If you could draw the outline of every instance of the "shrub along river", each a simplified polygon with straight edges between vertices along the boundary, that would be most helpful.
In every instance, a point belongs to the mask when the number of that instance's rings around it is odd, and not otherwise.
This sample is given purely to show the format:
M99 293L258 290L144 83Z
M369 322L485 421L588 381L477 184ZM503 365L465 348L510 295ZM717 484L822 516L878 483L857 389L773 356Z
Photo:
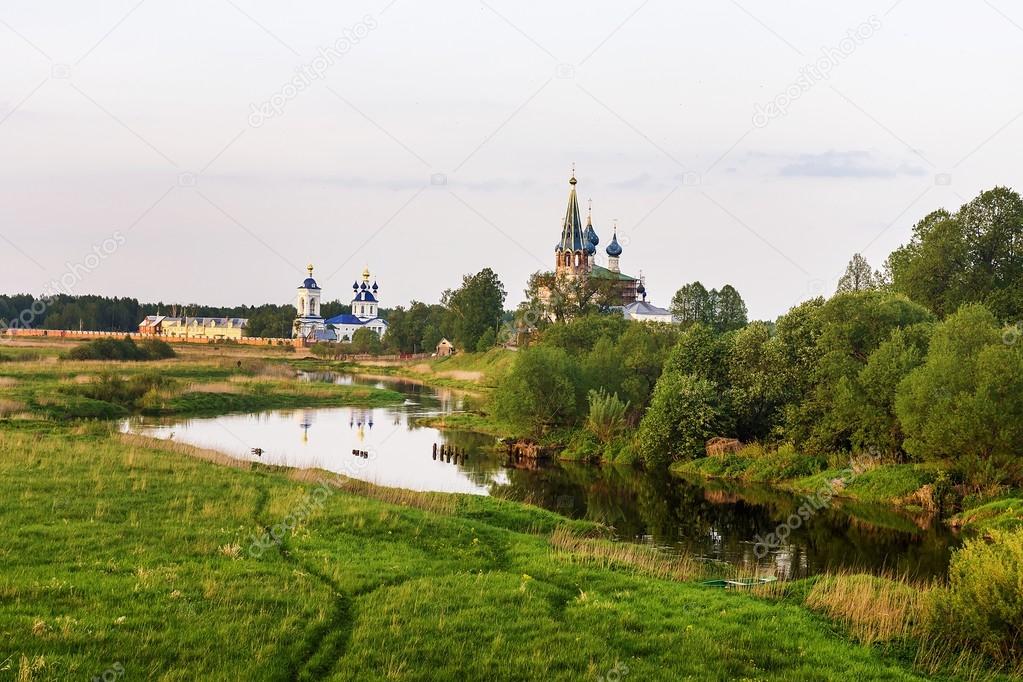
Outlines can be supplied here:
M418 490L493 495L532 503L568 516L600 522L613 527L620 539L647 543L701 557L754 566L782 577L800 577L828 570L887 572L921 578L943 575L958 539L936 520L915 516L878 505L867 505L836 499L818 510L804 498L772 488L683 479L621 467L563 463L516 469L487 435L417 426L416 417L450 414L466 408L466 394L395 379L382 380L324 373L302 375L306 380L375 385L399 391L406 397L403 405L374 408L316 408L169 420L131 418L122 429L221 451L241 459L298 467L318 467L380 485ZM434 456L434 444L455 449L454 457ZM773 533L786 536L781 542L765 542Z

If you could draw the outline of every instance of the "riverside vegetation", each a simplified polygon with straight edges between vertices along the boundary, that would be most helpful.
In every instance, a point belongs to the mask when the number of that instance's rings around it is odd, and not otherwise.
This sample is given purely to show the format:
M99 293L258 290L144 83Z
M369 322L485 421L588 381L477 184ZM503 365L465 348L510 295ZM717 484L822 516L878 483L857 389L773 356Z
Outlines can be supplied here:
M107 420L54 417L48 397L65 396L68 386L90 386L81 377L116 372L130 378L141 363L60 360L44 351L42 356L3 363L2 382L25 402L0 420L0 494L15 503L2 506L4 569L0 576L0 674L21 680L61 680L123 669L125 676L156 679L576 679L626 669L638 679L841 679L923 679L925 675L996 674L982 658L961 659L930 635L931 614L971 601L971 584L949 589L942 600L929 585L910 603L873 619L874 605L893 599L887 589L862 590L863 575L803 580L760 595L704 589L696 580L733 574L729 568L610 539L602 527L500 499L383 489L321 471L296 471L247 463L189 446L122 434ZM294 400L319 398L261 360L223 362L193 352L192 357L143 363L195 393L268 380ZM263 553L246 552L250 540L294 515L324 483L334 490ZM981 643L992 661L1003 649L987 632ZM371 393L346 397L370 402L387 397Z
M985 544L969 545L959 556L948 585L915 585L863 576L819 576L750 595L713 590L696 584L703 578L735 575L735 569L613 540L598 526L502 499L383 489L326 472L288 470L243 462L186 445L121 434L107 417L129 411L184 409L198 404L189 395L244 395L266 383L284 404L348 401L369 404L391 399L386 390L296 382L291 361L255 357L217 358L213 349L189 349L187 356L155 361L77 361L51 350L11 348L3 351L0 379L10 404L0 420L0 493L15 504L2 506L4 571L0 574L0 673L23 681L95 676L119 666L128 675L158 679L579 679L627 669L639 679L841 679L923 679L924 675L997 677L1012 671L999 627L975 628L975 641L947 640L947 613L972 611L980 624L990 601L978 606L974 593L986 589L969 569L975 560L1008 576L1002 557ZM124 402L117 394L85 394L109 374L128 382L147 374L167 377L147 400ZM264 552L247 553L248 542L293 516L324 483L335 490ZM112 405L72 413L78 399ZM917 596L907 604L897 598L905 589Z

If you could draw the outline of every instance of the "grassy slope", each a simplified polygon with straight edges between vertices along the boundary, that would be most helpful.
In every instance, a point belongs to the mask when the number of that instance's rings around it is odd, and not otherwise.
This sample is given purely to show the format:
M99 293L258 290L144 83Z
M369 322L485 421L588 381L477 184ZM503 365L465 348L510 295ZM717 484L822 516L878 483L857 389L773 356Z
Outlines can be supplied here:
M98 427L72 429L22 421L0 429L0 522L10 531L0 536L0 668L13 677L23 657L33 680L85 679L121 663L129 679L596 679L626 665L629 679L918 679L900 663L842 638L834 626L799 607L642 576L630 570L587 562L552 548L546 533L560 523L553 515L499 501L445 496L409 496L409 503L436 511L394 505L362 494L337 491L281 546L253 559L246 554L250 534L279 522L299 507L311 488L278 472L221 467L179 454L170 446L123 440Z
M143 411L150 414L204 414L312 406L350 405L371 406L401 402L402 396L397 392L370 387L298 382L293 377L293 371L286 364L258 361L220 360L210 355L200 356L194 354L187 358L150 362L60 361L56 357L40 361L0 363L0 379L4 397L21 405L26 410L55 419L94 418L114 418L122 416L135 409L85 396L91 383L104 373L112 373L129 380L147 375L159 375L166 382Z
M495 348L483 353L459 353L449 357L412 361L406 363L385 365L365 364L348 364L345 369L370 373L405 377L436 386L486 392L494 388L502 375L511 365L515 357L514 352L501 348Z
M705 457L672 465L672 471L684 475L689 474L770 484L800 492L808 493L829 489L831 480L849 476L847 471L831 468L822 470L823 461L793 453L780 451L767 453L757 456L745 456L741 453L724 455L720 457ZM846 485L837 491L838 496L863 502L891 504L898 504L925 485L933 482L937 470L932 466L908 464L892 464L881 466L851 477Z
M1023 498L1017 493L968 507L952 518L950 522L954 527L966 529L972 532L985 533L991 530L1011 531L1023 528Z

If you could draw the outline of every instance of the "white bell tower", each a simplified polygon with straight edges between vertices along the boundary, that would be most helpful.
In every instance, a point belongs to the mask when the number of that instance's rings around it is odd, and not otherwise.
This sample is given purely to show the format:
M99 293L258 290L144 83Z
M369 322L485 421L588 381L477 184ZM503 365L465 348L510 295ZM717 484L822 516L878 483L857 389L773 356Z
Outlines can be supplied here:
M307 266L307 277L297 290L295 304L297 315L293 327L293 337L308 337L315 332L325 330L324 321L320 314L320 304L321 290L312 276L314 266L311 264Z

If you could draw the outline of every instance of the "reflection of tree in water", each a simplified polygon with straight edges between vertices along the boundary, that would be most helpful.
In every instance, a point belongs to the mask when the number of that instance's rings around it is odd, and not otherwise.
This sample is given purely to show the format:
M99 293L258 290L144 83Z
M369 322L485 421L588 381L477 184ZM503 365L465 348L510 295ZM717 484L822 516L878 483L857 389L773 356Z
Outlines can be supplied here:
M786 541L765 560L755 557L756 538L766 538L804 505L807 499L763 486L737 486L716 482L699 483L625 468L564 464L537 470L509 469L507 486L491 485L491 494L530 502L572 517L595 521L613 527L619 537L680 548L692 554L745 564L772 564L779 573L798 576L837 568L890 572L925 577L944 574L954 538L939 525L927 525L882 507L849 504L837 500L794 528Z

